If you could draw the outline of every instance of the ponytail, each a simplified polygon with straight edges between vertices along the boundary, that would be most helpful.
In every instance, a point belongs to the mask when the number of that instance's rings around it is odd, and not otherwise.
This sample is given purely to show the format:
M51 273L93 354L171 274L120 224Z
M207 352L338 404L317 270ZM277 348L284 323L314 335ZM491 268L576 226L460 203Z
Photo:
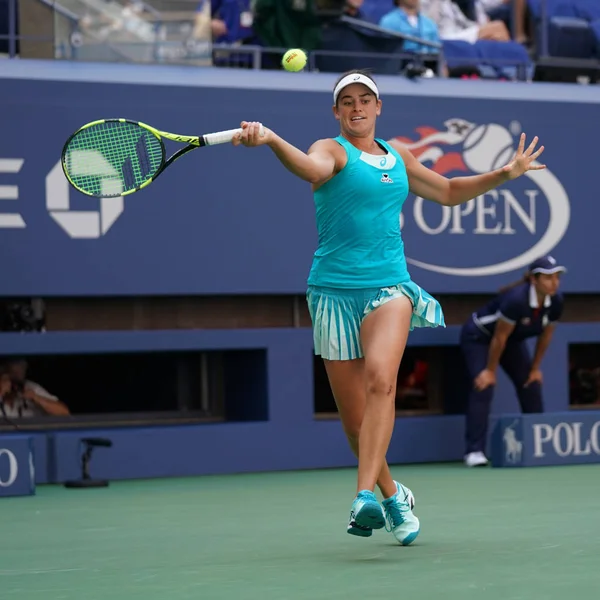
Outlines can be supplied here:
M520 285L529 281L530 275L529 271L526 271L522 277L518 280L504 286L498 290L498 294L502 294Z

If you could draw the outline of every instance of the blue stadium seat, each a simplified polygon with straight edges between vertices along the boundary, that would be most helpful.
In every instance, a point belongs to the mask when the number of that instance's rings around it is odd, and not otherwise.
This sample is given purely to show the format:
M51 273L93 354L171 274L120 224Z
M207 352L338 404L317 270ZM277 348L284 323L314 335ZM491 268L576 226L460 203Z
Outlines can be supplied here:
M393 0L364 0L361 10L364 19L374 24L378 24L381 18L386 14L396 8Z
M589 23L585 19L570 17L561 17L555 16L550 19L548 34L548 52L550 56L572 58L580 58L584 59L591 58L594 53L594 37Z
M546 13L548 17L556 16L577 17L578 15L575 7L574 0L545 0L547 7ZM527 3L529 10L533 18L538 21L542 18L542 3L544 0L528 0Z
M323 28L322 41L320 50L326 51L396 55L402 53L403 41L398 38L377 33L367 29L341 22L332 22ZM360 56L356 55L347 57L333 55L329 56L318 53L316 57L316 66L320 71L329 72L341 72L352 69L371 69L374 73L393 74L399 74L406 59L391 57Z
M505 77L509 79L526 78L531 80L533 73L534 65L526 49L521 44L514 42L499 42L487 40L479 40L474 46L482 68L494 69L498 77Z
M479 61L479 57L473 44L464 41L456 40L443 40L442 42L444 55L448 68L451 69L467 66L477 67Z
M470 66L476 67L481 76L488 78L502 78L515 79L522 73L527 78L532 78L534 66L525 48L520 44L513 42L500 42L481 40L473 44L462 41L452 40L444 40L443 45L444 53L447 64L450 69L457 69L461 67Z
M555 57L588 59L595 54L595 43L593 34L589 23L596 18L600 18L600 0L545 0L547 21L546 25L547 41L547 55ZM542 21L542 0L528 0L528 5L535 24L536 37L538 41L538 53L543 53L542 40L545 25Z
M593 21L590 25L590 27L594 41L594 57L600 59L600 19Z

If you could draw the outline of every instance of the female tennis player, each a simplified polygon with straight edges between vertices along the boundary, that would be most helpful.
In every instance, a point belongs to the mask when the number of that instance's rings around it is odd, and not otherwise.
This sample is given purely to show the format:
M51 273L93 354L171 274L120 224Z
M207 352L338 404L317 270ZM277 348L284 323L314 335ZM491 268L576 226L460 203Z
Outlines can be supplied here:
M412 511L414 498L410 490L392 478L386 459L395 419L395 395L397 376L409 332L415 327L445 326L442 309L437 301L412 281L407 269L399 222L400 213L409 191L445 206L459 205L531 169L545 168L532 163L544 149L535 150L537 137L526 150L524 135L512 161L504 167L488 174L447 179L421 165L406 148L400 145L393 146L375 136L376 120L383 110L377 83L366 72L357 70L344 74L333 87L333 114L340 124L340 135L332 139L319 139L304 153L267 128L260 134L260 122L241 122L242 132L232 143L250 147L268 145L280 161L290 172L312 185L319 239L308 279L307 300L313 326L315 353L323 358L331 387L349 443L358 458L357 492L351 507L348 533L366 537L387 524L400 544L408 545L417 537L421 524ZM380 505L374 492L376 484L385 498Z
M513 383L523 413L543 413L541 361L551 341L556 322L560 319L563 309L563 297L558 291L560 283L559 275L567 271L553 257L547 256L539 259L530 265L523 279L502 289L498 295L469 318L461 330L461 347L472 385L467 408L465 464L470 467L484 466L489 463L485 455L488 420L496 382L497 367L501 366ZM537 337L536 350L532 361L526 342L527 338Z

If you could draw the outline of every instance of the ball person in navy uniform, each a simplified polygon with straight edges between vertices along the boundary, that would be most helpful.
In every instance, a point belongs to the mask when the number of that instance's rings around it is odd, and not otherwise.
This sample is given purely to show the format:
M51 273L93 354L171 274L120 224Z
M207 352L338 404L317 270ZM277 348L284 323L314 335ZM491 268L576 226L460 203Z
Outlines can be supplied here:
M552 257L547 255L531 264L523 279L502 289L494 299L472 315L462 327L460 342L472 387L469 395L466 419L466 443L465 464L470 467L487 465L488 461L485 454L489 414L495 388L497 367L501 366L514 385L523 413L543 413L541 361L551 341L556 322L560 319L563 309L563 296L559 293L560 275L567 270ZM525 341L533 337L538 338L533 359Z

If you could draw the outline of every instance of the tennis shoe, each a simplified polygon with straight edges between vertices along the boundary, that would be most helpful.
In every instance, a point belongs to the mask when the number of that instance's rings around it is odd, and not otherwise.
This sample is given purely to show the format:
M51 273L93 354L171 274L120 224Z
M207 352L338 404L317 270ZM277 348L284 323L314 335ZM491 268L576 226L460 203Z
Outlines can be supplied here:
M385 516L381 506L373 492L368 490L362 490L355 498L352 505L348 524L347 533L362 537L371 537L373 529L382 529L385 525Z
M397 492L395 495L383 501L383 507L386 517L386 530L391 532L399 543L404 546L411 544L417 537L420 531L420 520L412 513L415 503L414 496L410 489L395 481Z

